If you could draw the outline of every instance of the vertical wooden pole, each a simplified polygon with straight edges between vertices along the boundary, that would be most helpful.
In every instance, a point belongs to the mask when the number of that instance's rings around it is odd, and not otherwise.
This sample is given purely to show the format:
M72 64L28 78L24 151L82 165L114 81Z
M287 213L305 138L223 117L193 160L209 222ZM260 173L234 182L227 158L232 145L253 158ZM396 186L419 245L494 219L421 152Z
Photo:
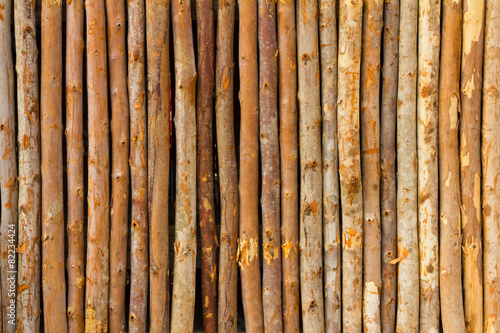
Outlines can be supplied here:
M87 0L86 5L87 41L87 69L88 115L88 221L87 247L85 332L108 332L108 305L109 269L109 181L108 96L106 51L105 10L104 0Z
M259 129L258 77L257 40L257 0L239 0L239 58L240 80L240 91L239 95L241 111L240 142L240 180L239 184L240 196L239 264L240 268L242 288L242 296L246 330L250 333L256 333L263 332L263 312L259 255L259 226L258 197L258 182L259 174L258 169Z
M35 9L31 1L15 0L14 5L14 18L16 53L18 129L17 134L18 139L17 143L19 158L19 189L18 212L18 278L17 311L16 323L18 331L35 332L40 330L40 317L41 313L40 298L40 284L41 280L40 263L41 256L40 241L41 236L40 221L41 208L40 203L41 180L40 169L40 127L38 81L38 53L36 39Z
M467 332L483 332L483 286L482 257L481 186L481 106L483 61L485 0L463 0L463 18L461 87L460 154L461 182L461 190L462 247L464 295L465 319Z
M234 120L234 88L233 84L234 68L233 50L234 40L235 0L219 0L218 5L216 67L216 101L215 105L216 115L218 163L219 168L221 215L219 264L218 329L219 333L237 333L237 258L238 220L239 216L238 207L238 174L236 156Z
M0 244L1 248L0 275L2 279L0 287L3 291L1 305L2 310L0 316L2 332L14 333L16 329L15 320L13 324L8 324L11 319L8 315L11 304L16 302L16 288L12 291L11 285L17 286L16 275L17 267L16 263L17 225L18 218L17 214L18 204L18 179L16 143L16 96L14 68L13 64L11 27L13 6L13 0L0 0L3 18L0 22L0 56L3 60L0 64L0 154L0 195L1 237Z
M462 0L443 0L442 21L441 68L446 69L441 71L439 87L439 150L440 194L440 292L442 323L444 332L465 332L465 325L462 295L461 264L461 252L460 185L460 173L458 135L458 119L460 107L460 68L462 13Z
M382 332L391 333L395 331L396 313L396 296L397 286L396 265L391 263L397 256L397 213L396 208L397 204L396 183L396 125L398 78L399 22L399 0L386 0L384 8L382 79L382 88L380 129L381 133L380 142L381 187L380 191L382 235L382 284L381 307L381 318Z
M176 133L176 197L175 216L174 273L171 322L171 333L193 331L194 319L197 241L196 236L196 107L196 69L195 65L190 0L173 0L172 5L173 33L176 79L175 93L176 109L175 119Z
M420 264L420 296L419 300L420 318L420 328L422 332L439 331L439 261L438 227L439 223L439 190L438 153L438 93L440 64L439 60L440 50L440 25L441 1L427 0L419 0L418 51L417 126L418 191L419 260Z
M323 175L323 242L324 268L325 326L326 332L341 332L341 270L339 194L338 161L337 109L338 52L337 29L337 0L325 0L319 2L319 24L320 44L321 80L322 128L322 153Z
M297 109L296 37L295 18L295 2L278 1L278 8L279 89L280 133L281 178L282 248L283 253L282 260L283 310L283 327L285 333L298 333L300 320L299 275L298 249L299 237L298 216L299 212L298 199L298 141L297 128L298 124Z
M169 257L169 198L170 154L170 57L169 49L170 45L169 30L170 22L170 0L146 0L147 65L148 97L148 194L149 240L150 290L149 294L150 304L150 333L167 333L170 329L170 280Z
M500 2L493 0L486 0L484 55L483 98L482 129L482 166L483 176L482 180L483 200L483 240L484 252L483 256L484 290L484 332L496 332L500 331L500 283L500 275L498 269L500 258L500 210L500 187L498 183L500 166L500 146L498 138L500 127L500 118L498 77L500 77L500 37Z
M361 47L363 0L341 0L339 8L339 45L338 64L339 68L338 85L338 136L339 166L342 212L342 244L343 248L342 259L343 270L342 279L342 303L343 331L362 332L362 283L363 277L362 256L363 234L363 207L360 150L359 115Z

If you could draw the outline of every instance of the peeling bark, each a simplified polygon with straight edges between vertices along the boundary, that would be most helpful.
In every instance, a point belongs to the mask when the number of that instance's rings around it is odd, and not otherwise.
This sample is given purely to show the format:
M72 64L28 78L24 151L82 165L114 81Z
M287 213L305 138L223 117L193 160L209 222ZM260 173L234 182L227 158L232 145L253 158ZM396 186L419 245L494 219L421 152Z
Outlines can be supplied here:
M219 265L218 331L222 333L237 333L237 259L238 219L239 215L238 208L238 178L234 126L234 88L233 84L234 68L233 50L234 38L235 0L220 0L218 4L218 15L216 65L216 99L215 108L216 112L218 167L219 172L221 215Z
M62 9L60 3L49 0L43 0L42 4L41 77L41 98L40 102L41 122L41 159L42 193L42 283L44 327L46 331L67 332L66 302L65 259L65 243L63 181L62 132Z
M341 263L340 240L339 185L338 170L338 152L337 147L338 143L337 126L337 82L338 78L337 53L338 44L337 37L337 0L324 0L319 2L319 22L321 73L322 138L323 189L323 245L324 267L325 319L325 332L341 332Z
M87 76L88 98L88 217L87 250L85 332L108 332L108 307L109 269L109 215L110 211L109 194L109 166L108 111L108 90L107 81L105 4L103 0L86 0L87 41Z
M464 290L465 322L467 332L483 332L483 292L481 212L481 103L482 82L485 0L463 0L463 21L461 85L460 156L461 180L461 214L463 238L462 243L463 276Z
M203 312L204 332L209 333L217 331L217 285L216 281L217 273L216 263L217 245L217 239L215 227L213 170L213 144L212 139L214 80L214 58L215 54L214 35L214 17L212 0L196 0L196 7L198 38L198 71L200 75L197 90L197 143L198 183L197 188L201 245L201 283Z
M196 276L196 253L197 249L196 226L196 76L191 15L190 0L179 1L172 1L173 34L175 65L175 75L176 85L175 89L176 113L175 117L176 135L176 192L175 215L174 273L171 322L171 332L192 332L194 323L195 288Z
M483 257L484 289L484 332L500 332L500 275L499 271L500 255L500 207L500 187L498 183L500 164L500 146L498 138L500 127L500 118L498 77L500 77L500 20L500 2L493 0L486 0L484 56L482 129L482 146L481 150L482 162L482 185L483 195L482 199L483 237L484 252Z
M443 332L465 332L465 325L462 295L461 264L460 182L458 135L458 119L460 107L460 70L462 11L462 0L443 0L442 20L441 67L447 70L441 71L439 86L439 148L440 194L440 295Z
M16 285L16 274L12 271L17 271L16 258L17 223L18 219L17 213L18 203L18 177L16 150L16 100L15 79L11 40L12 36L11 26L13 6L13 2L9 0L1 0L0 5L3 17L0 21L0 56L3 60L0 64L0 156L3 156L0 160L0 200L1 206L0 210L1 222L1 258L0 265L2 282L0 284L0 289L3 290L1 303L2 311L0 318L2 332L14 333L17 327L8 323L11 318L7 316L9 312L8 305L16 302L15 291L13 296L9 288L11 284Z
M68 332L75 333L84 332L85 267L84 211L84 172L83 168L84 158L83 133L83 85L84 37L84 1L76 0L66 4L66 70L65 74L66 92L66 130L65 128L67 151L67 216L67 250L68 254L66 266L67 272L67 306Z
M148 189L149 242L150 288L149 296L150 304L150 333L168 333L170 328L170 280L169 257L169 195L170 159L170 59L169 49L170 47L169 32L170 0L146 0L147 59L148 99Z
M398 264L398 299L396 332L417 332L419 327L419 271L417 197L417 112L416 108L417 98L417 48L418 0L401 0L400 16L399 71L397 108L397 173L397 218L398 258L392 261Z
M419 251L420 275L420 296L419 300L420 318L420 332L439 332L440 319L439 304L439 241L438 237L439 219L439 197L438 148L438 105L440 38L440 24L441 0L419 0L418 63L417 114L418 201Z
M127 86L127 62L125 34L125 2L120 0L107 0L106 4L108 44L108 55L110 78L111 120L111 207L110 220L111 224L110 251L110 278L109 301L109 328L111 332L124 332L127 327L126 290L126 279L128 231L129 189L129 110Z
M258 158L259 138L258 70L257 49L257 0L239 0L239 53L240 87L239 97L241 110L240 143L240 181L239 185L240 195L240 224L238 258L240 269L243 305L246 331L250 333L263 332L263 313L262 296L259 256L259 227L258 196L259 162Z
M362 257L363 235L363 207L360 150L359 112L361 47L363 0L341 0L339 10L340 19L339 26L339 47L338 64L339 68L337 109L338 113L338 136L339 166L342 213L342 245L343 249L342 258L343 269L342 288L342 306L343 330L347 332L362 332L362 284L363 276Z
M363 280L363 320L364 332L381 332L381 316L380 309L382 281L381 276L381 248L380 201L380 83L381 32L383 23L383 2L376 0L364 0L361 71L361 131L362 135L361 142L361 153L363 192L363 233L364 237L363 258L364 273Z
M397 203L396 176L396 129L398 66L399 32L399 0L386 0L384 10L382 84L381 113L380 127L381 135L380 139L381 195L382 252L382 283L381 306L381 327L383 333L391 333L395 331L396 313L396 297L397 285L396 266L390 262L397 257L397 214L396 207Z
M31 1L14 0L14 20L16 47L17 102L18 139L17 143L19 158L18 240L18 278L17 311L16 322L18 331L35 332L40 330L41 299L40 292L41 279L40 264L41 257L40 240L41 233L40 216L41 211L40 198L41 190L40 159L40 127L38 81L38 53L36 39L35 9Z
M297 104L296 41L295 18L295 3L291 1L278 1L278 15L279 87L280 137L281 195L281 219L282 249L283 253L282 262L283 310L283 327L285 333L299 332L300 323L299 272L298 252L299 234L298 216L299 212L298 199L298 167Z

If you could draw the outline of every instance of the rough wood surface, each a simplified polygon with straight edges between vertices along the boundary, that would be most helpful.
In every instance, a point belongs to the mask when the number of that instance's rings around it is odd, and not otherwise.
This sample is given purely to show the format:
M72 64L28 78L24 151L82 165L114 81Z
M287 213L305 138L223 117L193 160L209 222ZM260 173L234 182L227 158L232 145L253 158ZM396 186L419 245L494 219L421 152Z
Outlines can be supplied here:
M10 323L9 309L16 301L16 288L12 291L11 285L15 286L17 274L12 272L17 271L16 258L17 231L18 185L18 180L16 140L16 96L12 46L12 31L11 26L13 9L13 1L7 0L0 0L0 6L3 16L0 20L0 56L3 60L0 65L0 154L3 158L0 161L0 195L1 237L0 241L1 253L0 267L2 280L0 287L3 291L1 305L2 309L0 317L2 332L13 333L16 329L15 321Z
M212 138L213 124L214 71L215 44L214 37L214 14L211 0L196 0L196 7L198 42L198 72L200 77L197 88L197 161L198 165L197 184L198 206L201 243L201 283L204 329L206 333L216 332L218 323L217 300L217 267L216 263L217 251L217 242L214 203L213 154L213 142Z
M321 84L322 130L323 199L323 243L325 311L325 332L341 332L341 281L340 222L339 199L340 194L338 172L338 161L337 108L337 82L338 78L337 53L338 46L337 33L337 0L325 0L319 2L319 21Z
M500 212L500 187L498 182L500 166L500 146L498 138L500 127L500 118L498 77L500 77L500 2L493 0L486 0L484 55L483 98L482 125L482 146L481 150L482 162L482 176L483 248L484 300L484 332L500 332L500 274L498 268L500 260Z
M170 51L169 24L164 24L170 20L170 0L146 0L146 16L148 100L148 194L149 240L150 290L149 294L150 308L150 333L168 333L170 328L170 278L169 255L169 188L170 166L170 148L171 144L170 129Z
M440 293L442 324L443 332L465 332L465 325L462 295L461 262L461 247L460 184L460 173L458 129L458 121L460 106L460 70L462 11L462 0L443 0L442 7L441 68L447 69L441 71L439 86L439 127L440 217Z
M416 108L417 90L417 48L418 0L402 0L400 10L399 77L398 82L397 119L397 188L397 220L398 258L393 261L398 263L398 295L396 332L417 332L419 327L419 275L417 197L417 114Z
M234 42L235 0L220 0L217 13L216 78L215 86L216 90L216 99L215 108L216 112L217 146L220 187L220 203L221 215L219 263L218 324L218 331L222 333L237 333L237 249L239 208L238 197L238 173L236 155L234 113L234 65L233 50Z
M259 105L258 94L259 84L258 80L257 37L257 0L239 0L239 53L240 87L239 95L241 112L239 174L241 175L239 183L240 217L238 261L239 261L245 324L246 332L255 333L263 332L263 312L259 252L259 213L258 209L259 165L258 151L259 147Z
M362 284L363 276L362 257L363 235L363 205L360 152L359 113L361 46L361 41L363 4L363 0L341 0L339 8L339 53L338 64L339 68L338 85L338 143L342 222L342 264L343 268L342 277L342 304L343 330L350 332L362 332Z
M41 274L40 269L41 251L40 244L41 232L40 228L41 198L40 151L40 127L38 81L38 54L36 38L35 10L30 1L20 0L14 0L14 19L16 54L17 91L17 135L19 182L18 217L18 278L17 311L16 315L17 331L35 332L40 330L41 300L40 290Z
M41 165L42 187L42 285L44 325L45 331L67 332L66 303L65 258L65 230L63 189L62 118L62 10L60 2L42 0L41 55L41 79L40 106L41 128Z
M109 166L108 91L107 78L105 5L104 0L87 0L86 4L87 42L87 76L88 110L88 219L87 246L86 289L85 332L108 332L108 320L109 260L109 215L110 211Z
M381 272L381 249L380 180L380 101L381 33L383 22L383 3L377 0L364 0L361 71L361 139L361 153L363 192L363 233L364 237L363 256L364 275L363 280L363 320L364 332L381 332L381 316L380 309L382 281Z
M110 94L111 110L111 208L110 221L111 225L110 236L110 277L109 300L109 330L113 332L121 332L127 330L126 281L129 206L129 135L129 111L127 81L127 60L125 31L125 2L121 0L106 0L107 25Z
M485 0L464 0L463 4L461 90L460 152L461 190L462 247L464 295L465 319L467 332L483 332L483 281L482 260L481 185L481 116L483 60L484 26Z
M419 255L420 269L420 291L419 306L420 328L421 332L438 332L440 323L439 298L439 245L438 241L439 211L438 136L438 103L440 39L440 16L441 10L440 1L430 0L419 0L418 61L417 120L418 196Z
M193 331L194 319L197 239L196 234L197 221L196 214L196 70L194 53L190 0L173 0L172 7L174 55L175 61L175 110L176 146L176 193L175 216L174 270L171 323L171 333Z
M396 300L397 284L396 265L391 263L397 256L397 212L396 207L397 203L396 184L396 126L398 77L399 25L399 0L385 0L384 12L383 44L382 77L382 88L380 124L381 137L380 137L381 199L382 249L382 283L381 306L381 324L382 332L387 333L394 332L396 319Z
M67 299L68 333L80 333L84 331L85 270L84 208L84 178L83 113L83 86L84 36L84 0L75 0L66 5L66 70L65 74L66 94L66 127L65 132L66 136L67 182L67 262L66 266L67 274Z

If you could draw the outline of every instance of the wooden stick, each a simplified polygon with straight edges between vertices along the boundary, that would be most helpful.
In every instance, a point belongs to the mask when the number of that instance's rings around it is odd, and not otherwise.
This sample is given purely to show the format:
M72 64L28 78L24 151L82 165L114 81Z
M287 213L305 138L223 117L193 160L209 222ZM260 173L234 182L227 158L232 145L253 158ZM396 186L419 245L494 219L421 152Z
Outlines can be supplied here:
M364 232L363 263L364 268L363 283L363 323L365 332L381 332L380 304L382 283L381 276L381 238L380 215L380 167L379 163L380 141L380 96L381 32L383 24L383 4L377 0L365 0L364 2L361 71L361 131L362 135L361 142L361 152L363 191L363 228Z
M130 332L145 332L147 319L149 263L148 230L148 202L147 143L147 120L145 72L145 16L143 0L127 0L128 8L128 79L130 122L130 162L132 207L131 214L131 263L129 325Z
M461 234L460 211L460 182L458 132L458 119L460 104L460 68L462 12L462 0L443 0L442 22L441 59L441 68L446 69L441 71L439 86L439 147L440 193L440 292L442 323L444 332L465 332L465 325L462 295L461 266Z
M68 292L67 299L68 332L75 333L80 333L84 331L85 270L84 208L84 172L83 168L84 160L83 131L83 62L85 49L83 44L84 20L84 1L71 1L66 8L66 131L65 129L67 150L66 156L67 160L67 186L68 190L67 203L67 238L68 254L67 265L68 283L67 288Z
M108 37L108 55L110 79L111 119L111 199L112 205L110 219L111 223L110 252L110 278L109 301L109 327L111 332L118 332L125 331L127 327L126 288L127 249L128 237L129 184L129 110L127 84L127 62L125 34L125 3L121 0L106 0L106 6Z
M461 200L462 204L461 213L463 237L462 242L462 248L464 296L466 331L471 332L483 332L483 277L482 266L481 177L481 109L483 54L485 0L464 0L463 5L462 65L461 74L461 90L460 153L461 181Z
M262 291L264 318L264 330L271 332L283 332L282 316L281 289L280 206L280 158L278 132L278 58L276 20L276 4L267 0L259 0L258 7L259 70L259 93L260 105L259 109L262 182L262 196L261 200L262 216L263 260L263 276Z
M0 112L0 156L3 156L0 160L0 198L1 206L0 211L1 221L1 256L0 265L2 281L0 287L3 291L1 304L2 310L0 317L2 332L14 333L16 329L15 320L9 316L9 310L16 301L16 273L10 273L17 271L16 252L17 236L18 218L17 214L18 202L18 178L16 144L16 96L11 37L12 39L11 23L13 7L13 2L9 0L0 0L3 18L0 22L0 56L3 60L0 65Z
M240 80L240 91L239 95L241 111L240 142L240 208L239 252L238 254L241 278L243 309L244 307L245 329L250 333L263 332L263 309L261 293L261 282L259 256L259 247L258 180L259 119L258 88L257 31L257 0L239 0L239 58Z
M282 227L282 248L283 252L282 263L283 307L283 327L285 333L298 333L300 319L299 312L300 308L299 287L299 270L298 253L299 233L298 218L299 214L298 197L298 167L297 104L296 41L295 18L295 2L278 1L278 32L279 64L279 84L280 130L281 182L282 180L281 195Z
M171 333L193 331L194 319L196 268L196 252L197 248L196 229L196 93L196 72L193 41L190 0L172 1L173 34L176 78L175 100L176 113L175 117L176 133L176 186L174 264L174 275L171 323Z
M237 259L238 219L239 215L238 208L238 178L234 126L234 100L233 96L234 92L233 82L234 70L233 48L234 38L235 0L219 0L218 15L216 65L216 105L217 146L219 171L221 215L219 264L218 331L222 333L237 333Z
M38 77L38 53L36 39L35 9L31 1L14 0L14 21L16 48L17 96L18 113L17 118L18 126L17 133L18 137L19 171L18 230L18 285L16 322L18 331L35 332L40 330L41 299L40 292L40 261L41 257L40 250L40 214L41 210L40 201L41 182L40 167L40 131Z
M46 0L42 2L42 35L41 49L42 53L41 78L41 98L40 102L41 120L41 150L42 198L42 279L43 305L44 327L46 331L67 332L66 307L65 252L64 204L63 189L62 123L62 7L56 2Z
M381 175L381 194L382 252L382 284L381 307L381 318L382 332L391 333L395 331L396 313L396 296L397 286L396 265L390 263L397 257L397 220L396 157L396 129L397 97L399 34L399 0L386 0L384 8L383 49L381 115L380 159Z
M337 0L326 0L319 3L319 18L321 77L322 133L323 194L324 272L325 314L325 326L326 332L341 332L341 268L339 195L338 160L337 109L337 84L338 76L337 51L338 47L337 34Z
M147 77L148 81L148 190L149 237L150 289L149 295L150 305L150 333L168 333L170 328L170 280L169 257L169 189L170 165L170 56L169 51L170 47L169 32L170 0L157 1L153 0L146 0L147 59L148 67Z
M341 0L339 8L339 47L338 64L339 68L338 85L338 136L339 166L342 212L342 244L343 248L342 259L343 268L342 283L342 305L343 331L362 332L362 285L363 273L362 260L363 226L362 222L363 216L362 184L360 158L359 107L360 78L361 47L363 0Z
M419 275L418 242L417 191L417 133L416 122L417 116L416 112L417 86L417 48L418 0L401 0L400 23L399 64L397 123L397 169L401 171L397 175L397 212L398 258L392 262L398 262L398 301L396 331L401 332L417 332L419 325Z
M214 59L215 53L214 30L214 17L212 0L197 0L196 5L198 40L198 70L200 77L197 88L197 141L198 183L197 188L201 245L201 283L203 311L204 332L209 333L217 331L217 286L216 282L217 272L216 265L217 243L215 225L214 200L213 167L213 145L212 141L214 74Z
M87 39L87 75L88 97L88 203L88 214L86 294L85 328L86 332L107 332L108 326L109 245L109 175L108 102L106 50L105 15L105 7L104 0L87 0L86 5Z
M482 166L483 176L482 180L483 200L483 226L484 252L483 256L484 290L484 332L500 332L500 287L498 282L500 278L498 268L500 260L500 220L500 188L497 184L500 167L500 147L498 139L498 135L500 128L500 116L498 79L500 75L500 40L497 36L500 32L500 2L492 0L486 0L484 57L482 132Z
M418 197L419 203L418 208L420 279L420 296L419 300L420 318L420 330L424 332L439 331L440 318L439 303L439 250L438 237L439 215L439 202L438 143L438 103L440 39L440 23L441 3L431 0L419 0L418 61L417 122Z

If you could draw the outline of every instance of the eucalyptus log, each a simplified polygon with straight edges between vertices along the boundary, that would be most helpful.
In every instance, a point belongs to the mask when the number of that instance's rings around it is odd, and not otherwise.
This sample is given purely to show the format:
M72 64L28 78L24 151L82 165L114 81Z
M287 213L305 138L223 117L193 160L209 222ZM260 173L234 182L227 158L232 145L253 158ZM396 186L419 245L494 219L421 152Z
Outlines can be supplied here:
M337 0L326 0L319 3L319 21L321 84L322 132L323 198L323 249L324 263L325 327L326 332L341 332L341 266L340 237L339 184L338 171L338 152L337 147L338 143L337 126L337 98L338 62L337 51L338 47L337 32Z
M175 110L176 146L176 192L175 215L174 270L171 322L171 332L192 332L194 323L197 239L196 234L196 113L196 68L195 64L190 0L179 1L173 0L172 5L173 33L175 68Z
M500 261L500 213L500 184L498 184L500 165L500 147L498 136L500 129L500 116L498 79L500 75L500 27L500 2L493 0L486 0L484 56L482 127L482 141L481 146L482 168L483 246L484 301L484 332L499 332L500 330L500 280L500 274L498 268Z
M380 95L381 35L383 23L383 3L377 0L364 0L361 72L361 152L363 195L363 229L364 233L363 260L364 271L363 280L363 324L365 332L381 332L381 317L380 308L382 283L381 270L381 243L380 168Z
M396 266L391 263L397 256L397 218L396 161L396 126L398 78L399 24L399 0L385 0L384 13L382 68L382 81L380 118L380 150L381 186L380 190L382 235L382 281L381 304L381 327L383 333L391 333L395 331L396 313L396 300L397 283Z
M108 332L109 256L109 220L110 216L109 161L108 97L106 47L106 30L105 5L104 0L88 0L86 4L87 42L87 81L88 115L88 219L87 246L85 332Z
M18 188L16 146L16 95L11 36L11 29L13 2L9 0L0 0L3 18L0 22L0 56L3 60L0 65L0 156L3 156L0 160L0 194L1 238L0 242L1 252L0 266L2 282L0 284L2 298L1 305L2 309L0 317L2 332L14 333L16 329L15 321L9 317L9 305L16 302L16 276L17 267L16 260L17 228ZM14 285L14 291L10 286Z
M460 151L461 200L462 240L463 277L464 289L465 322L467 332L483 332L483 286L482 257L481 184L481 116L483 60L484 26L485 0L464 0L463 4L461 90Z
M18 214L18 240L17 244L18 260L18 285L16 322L18 331L35 332L40 331L41 299L41 274L40 270L41 250L40 246L41 230L40 220L41 206L40 143L40 125L38 79L38 52L36 38L36 22L35 9L31 1L14 0L14 19L16 54L17 90L17 134L19 185Z
M279 101L280 123L280 156L281 178L281 221L282 249L283 253L282 260L283 318L283 327L285 333L299 332L300 312L299 282L299 263L298 259L299 231L298 219L299 213L298 200L299 196L298 187L298 141L297 128L298 124L297 109L297 79L296 66L297 62L296 49L295 4L292 0L291 2L279 1L277 7L278 12L277 19L278 23Z
M360 148L360 108L360 73L362 30L363 0L341 0L339 8L339 47L338 64L339 68L338 81L338 143L342 222L342 263L343 267L342 280L342 306L343 330L351 332L362 332L362 291L363 269L362 265L363 229L363 207Z
M217 239L215 225L213 169L213 143L212 139L213 123L214 70L215 43L214 38L214 17L212 0L196 0L196 6L198 41L198 72L201 78L198 82L197 90L197 163L198 167L197 174L197 192L201 245L201 280L204 332L208 333L217 331L218 322L217 317L217 285L216 281L217 273L216 259L217 249Z
M465 323L462 296L461 263L461 252L460 183L460 173L458 129L458 121L460 106L460 71L462 12L462 0L443 0L442 7L441 68L445 69L440 72L439 93L439 142L440 230L440 293L442 324L444 332L465 332Z
M84 122L83 113L83 75L84 47L83 43L84 23L84 1L72 1L66 5L66 62L65 66L66 102L66 133L67 185L67 261L66 267L67 273L67 300L68 332L79 333L84 331L85 269L84 209L84 166L83 126Z
M151 333L168 333L170 328L170 279L169 256L169 193L170 161L170 148L171 144L170 129L170 40L169 36L170 0L146 0L147 69L148 123L148 201L149 235L149 271L150 286L149 297L150 325L149 329Z
M439 304L439 241L438 237L439 219L439 200L438 139L438 96L440 63L439 59L440 51L440 24L441 0L419 0L418 56L417 121L418 197L419 256L420 268L420 292L419 303L420 331L425 332L439 332L440 317Z
M398 257L392 261L398 263L398 296L396 332L417 332L419 327L419 271L417 197L417 112L416 108L417 98L417 50L418 0L402 0L400 10L399 76L398 83L397 118L397 219Z
M111 107L111 175L110 254L109 320L109 329L113 332L121 332L127 330L126 281L128 229L129 193L129 110L127 84L127 55L124 51L126 47L125 32L125 2L121 0L106 0L108 47L109 76Z
M238 197L238 175L235 140L234 109L234 59L233 54L234 36L235 0L220 0L218 4L216 50L216 101L215 105L216 115L217 151L220 188L220 203L221 215L219 263L218 296L218 331L222 333L237 333L237 249L239 208Z
M41 131L41 165L42 187L42 286L44 327L46 331L67 332L66 302L65 259L65 243L63 181L62 130L62 13L61 3L45 0L42 2L41 67L41 95L40 99Z
M240 88L239 96L241 113L240 132L240 177L239 181L240 217L238 262L239 260L243 306L246 331L250 333L263 332L263 311L259 253L259 230L258 189L259 165L258 160L259 138L259 94L257 47L257 0L239 0L239 54Z

